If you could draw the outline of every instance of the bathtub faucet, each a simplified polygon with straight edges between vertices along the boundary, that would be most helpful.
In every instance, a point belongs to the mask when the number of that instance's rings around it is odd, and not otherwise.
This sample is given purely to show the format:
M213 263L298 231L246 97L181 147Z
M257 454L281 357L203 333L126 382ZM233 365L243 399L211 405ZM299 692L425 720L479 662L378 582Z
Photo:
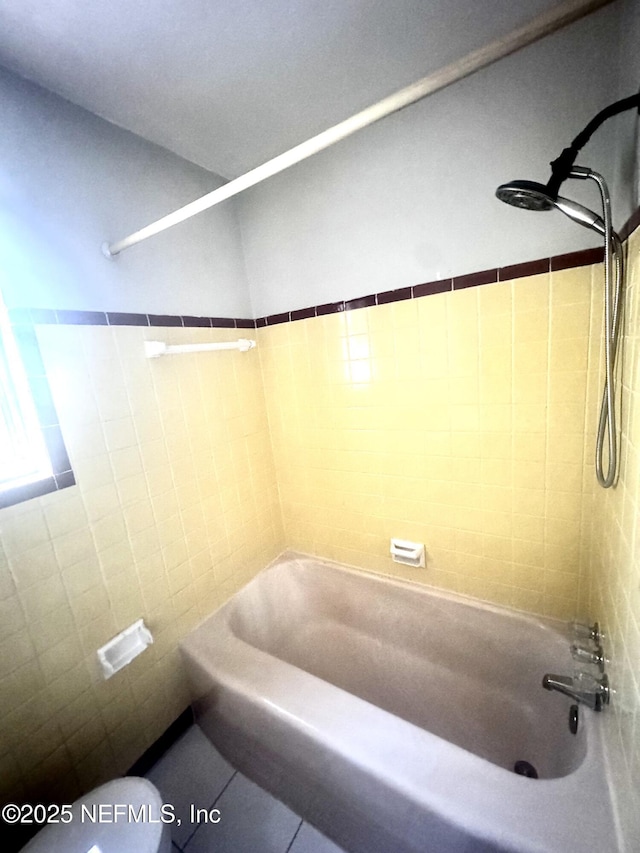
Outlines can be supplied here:
M570 649L573 659L598 666L601 673L605 672L605 664L609 662L605 657L602 646L598 645L595 649L590 649L576 643L571 645Z
M547 673L543 678L542 685L547 690L555 690L574 700L587 705L594 711L602 711L604 705L608 705L610 700L610 690L608 677L605 673L598 679L586 673L581 673L575 678Z

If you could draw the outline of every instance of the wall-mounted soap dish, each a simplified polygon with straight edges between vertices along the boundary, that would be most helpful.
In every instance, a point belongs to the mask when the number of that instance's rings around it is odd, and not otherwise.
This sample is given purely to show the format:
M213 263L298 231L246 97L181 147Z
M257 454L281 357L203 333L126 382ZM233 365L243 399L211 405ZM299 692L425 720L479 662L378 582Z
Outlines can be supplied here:
M142 618L124 630L97 651L105 680L109 678L129 663L147 648L153 641L152 635L145 625Z

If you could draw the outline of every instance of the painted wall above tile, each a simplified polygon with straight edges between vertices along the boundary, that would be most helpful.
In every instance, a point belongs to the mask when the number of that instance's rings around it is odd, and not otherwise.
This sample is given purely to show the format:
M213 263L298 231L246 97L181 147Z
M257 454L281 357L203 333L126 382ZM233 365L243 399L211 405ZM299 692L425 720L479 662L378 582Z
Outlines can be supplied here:
M3 191L0 218L1 289L8 307L232 317L251 317L251 311L233 200L149 242L141 252L135 249L110 261L102 255L101 244L138 228L224 183L222 179L33 85L0 69L0 94L4 127L0 139L0 185Z

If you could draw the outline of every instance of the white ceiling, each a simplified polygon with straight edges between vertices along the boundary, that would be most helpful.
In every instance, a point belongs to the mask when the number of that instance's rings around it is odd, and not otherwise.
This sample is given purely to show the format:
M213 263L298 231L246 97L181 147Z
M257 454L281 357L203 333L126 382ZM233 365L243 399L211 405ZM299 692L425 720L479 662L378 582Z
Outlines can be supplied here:
M237 176L385 96L533 18L559 0L132 0L2 0L0 7L0 64L103 117L227 178Z

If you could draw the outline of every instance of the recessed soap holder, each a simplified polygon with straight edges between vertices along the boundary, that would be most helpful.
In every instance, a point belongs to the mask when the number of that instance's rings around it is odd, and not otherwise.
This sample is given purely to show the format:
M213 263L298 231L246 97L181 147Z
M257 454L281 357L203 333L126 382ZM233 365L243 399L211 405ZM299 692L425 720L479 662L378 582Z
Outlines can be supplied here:
M142 653L153 642L153 638L142 618L125 629L97 651L98 658L101 665L104 678L108 679Z
M390 551L393 561L414 567L425 567L425 547L423 543L418 543L392 537L390 545Z

